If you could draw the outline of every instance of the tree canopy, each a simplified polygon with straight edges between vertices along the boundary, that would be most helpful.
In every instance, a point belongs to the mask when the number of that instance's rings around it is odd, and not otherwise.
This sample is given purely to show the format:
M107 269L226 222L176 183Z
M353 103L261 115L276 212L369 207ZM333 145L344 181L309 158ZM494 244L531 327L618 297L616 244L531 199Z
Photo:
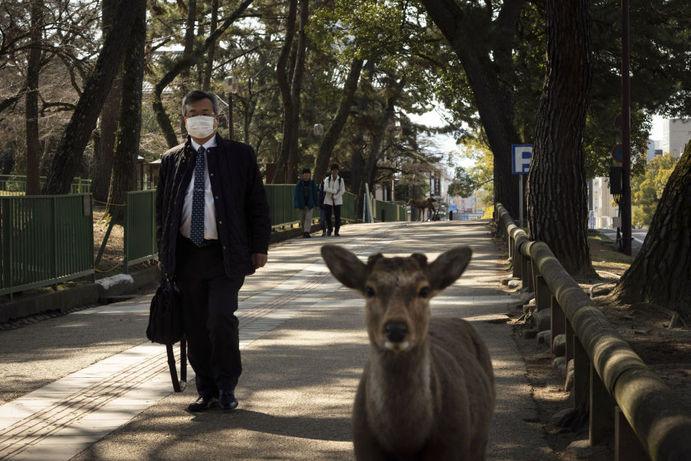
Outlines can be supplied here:
M489 185L496 192L514 179L496 176L497 164L505 168L506 153L497 147L496 129L501 126L505 143L531 142L535 132L536 109L545 75L547 42L544 3L523 0L446 2L453 16L437 15L440 3L404 0L311 0L305 30L305 72L298 99L296 167L323 167L331 161L340 163L356 193L364 183L424 184L426 172L446 167L435 160L449 157L426 139L439 131L454 135L460 144L483 142L494 151L494 181ZM285 112L276 71L286 35L290 2L194 0L149 0L140 153L151 161L169 146L184 139L179 105L184 92L200 86L221 96L222 134L227 135L231 124L235 138L253 145L267 174L280 162ZM52 78L39 78L38 101L41 173L47 174L63 132L90 78L107 37L102 32L100 1L51 0L43 3L41 74ZM651 113L683 116L691 113L688 45L690 32L691 5L685 0L653 0L632 5L632 83L634 151L644 153ZM619 111L619 2L604 0L591 3L592 83L583 141L587 177L605 173L617 134L613 121ZM4 40L0 52L0 74L6 83L0 91L0 119L7 128L0 144L3 172L24 173L26 142L23 124L31 27L30 2L4 2L0 8L0 32ZM77 147L85 152L61 164L69 167L64 176L92 176L94 140L89 131ZM408 116L425 112L437 105L445 106L447 126L435 130L412 122ZM454 17L472 40L449 42L445 24ZM485 98L506 105L491 123L482 117ZM231 76L236 84L232 93L222 83ZM293 65L297 40L289 51L287 64ZM485 74L493 86L480 88ZM316 124L324 126L323 135L314 131ZM91 123L77 129L90 131Z
M634 177L632 183L632 201L633 209L632 222L635 227L642 228L646 228L650 225L653 215L662 196L666 185L678 159L667 153L663 155L654 157L647 165L645 169L645 173Z

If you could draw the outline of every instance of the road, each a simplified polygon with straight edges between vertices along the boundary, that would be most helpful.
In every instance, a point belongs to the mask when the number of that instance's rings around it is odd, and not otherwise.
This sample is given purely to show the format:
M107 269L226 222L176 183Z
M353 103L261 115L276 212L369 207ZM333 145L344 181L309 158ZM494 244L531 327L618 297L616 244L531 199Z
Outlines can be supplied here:
M357 294L341 286L328 272L318 253L322 243L339 243L362 257L379 251L391 256L423 251L431 259L451 246L471 245L475 256L463 277L431 302L434 315L463 317L471 321L487 342L493 360L498 398L491 431L488 459L494 461L542 461L554 459L541 431L522 359L516 349L505 315L518 300L500 290L503 256L493 242L488 228L482 222L448 222L344 225L340 239L298 239L271 246L268 265L247 280L240 294L239 312L244 371L237 392L241 406L233 412L188 413L185 408L197 396L191 384L181 393L172 393L163 346L148 343L144 337L151 294L120 303L88 309L0 334L0 459L25 460L263 460L353 460L350 424L352 401L369 346L364 326L363 301Z
M648 229L632 229L632 256L635 257L640 250L647 235ZM598 232L605 235L612 240L616 242L616 230L610 229L594 229Z

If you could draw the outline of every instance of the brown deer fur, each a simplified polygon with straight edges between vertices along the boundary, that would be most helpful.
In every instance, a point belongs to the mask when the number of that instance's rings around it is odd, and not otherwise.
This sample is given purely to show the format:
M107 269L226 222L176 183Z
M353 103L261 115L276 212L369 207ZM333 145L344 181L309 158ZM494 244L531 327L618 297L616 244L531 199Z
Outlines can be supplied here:
M431 197L424 199L410 199L407 203L407 205L417 207L419 214L418 221L423 221L427 218L426 215L426 210L429 209L431 210L431 215L435 215L434 214L436 210L434 204L435 200ZM432 218L430 215L430 219Z
M379 254L371 256L366 265L345 248L326 244L322 249L322 255L333 275L346 286L360 291L366 299L366 321L371 349L357 392L352 416L353 438L356 459L370 461L385 460L484 461L495 397L493 372L488 351L479 335L469 323L461 319L430 318L429 299L456 280L466 268L472 253L468 247L458 247L444 253L430 265L423 254L414 254L406 258L386 258Z

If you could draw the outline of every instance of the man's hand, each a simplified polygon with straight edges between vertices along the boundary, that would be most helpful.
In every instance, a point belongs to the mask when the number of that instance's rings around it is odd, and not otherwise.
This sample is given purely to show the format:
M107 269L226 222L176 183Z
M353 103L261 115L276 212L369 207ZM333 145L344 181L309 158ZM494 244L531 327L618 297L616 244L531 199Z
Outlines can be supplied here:
M253 253L251 256L253 266L256 268L260 268L266 265L268 257L267 254L257 253Z
M163 272L163 266L161 262L159 261L157 264L158 270L161 272Z

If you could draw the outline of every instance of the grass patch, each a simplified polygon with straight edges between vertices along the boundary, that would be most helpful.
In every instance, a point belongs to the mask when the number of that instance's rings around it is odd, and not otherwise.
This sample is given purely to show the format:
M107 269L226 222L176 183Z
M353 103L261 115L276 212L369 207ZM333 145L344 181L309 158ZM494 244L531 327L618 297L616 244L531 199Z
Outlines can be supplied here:
M615 242L607 237L595 231L588 231L588 239L591 258L594 268L599 272L605 271L615 273L621 275L626 271L633 261L633 257L624 254L619 251Z

